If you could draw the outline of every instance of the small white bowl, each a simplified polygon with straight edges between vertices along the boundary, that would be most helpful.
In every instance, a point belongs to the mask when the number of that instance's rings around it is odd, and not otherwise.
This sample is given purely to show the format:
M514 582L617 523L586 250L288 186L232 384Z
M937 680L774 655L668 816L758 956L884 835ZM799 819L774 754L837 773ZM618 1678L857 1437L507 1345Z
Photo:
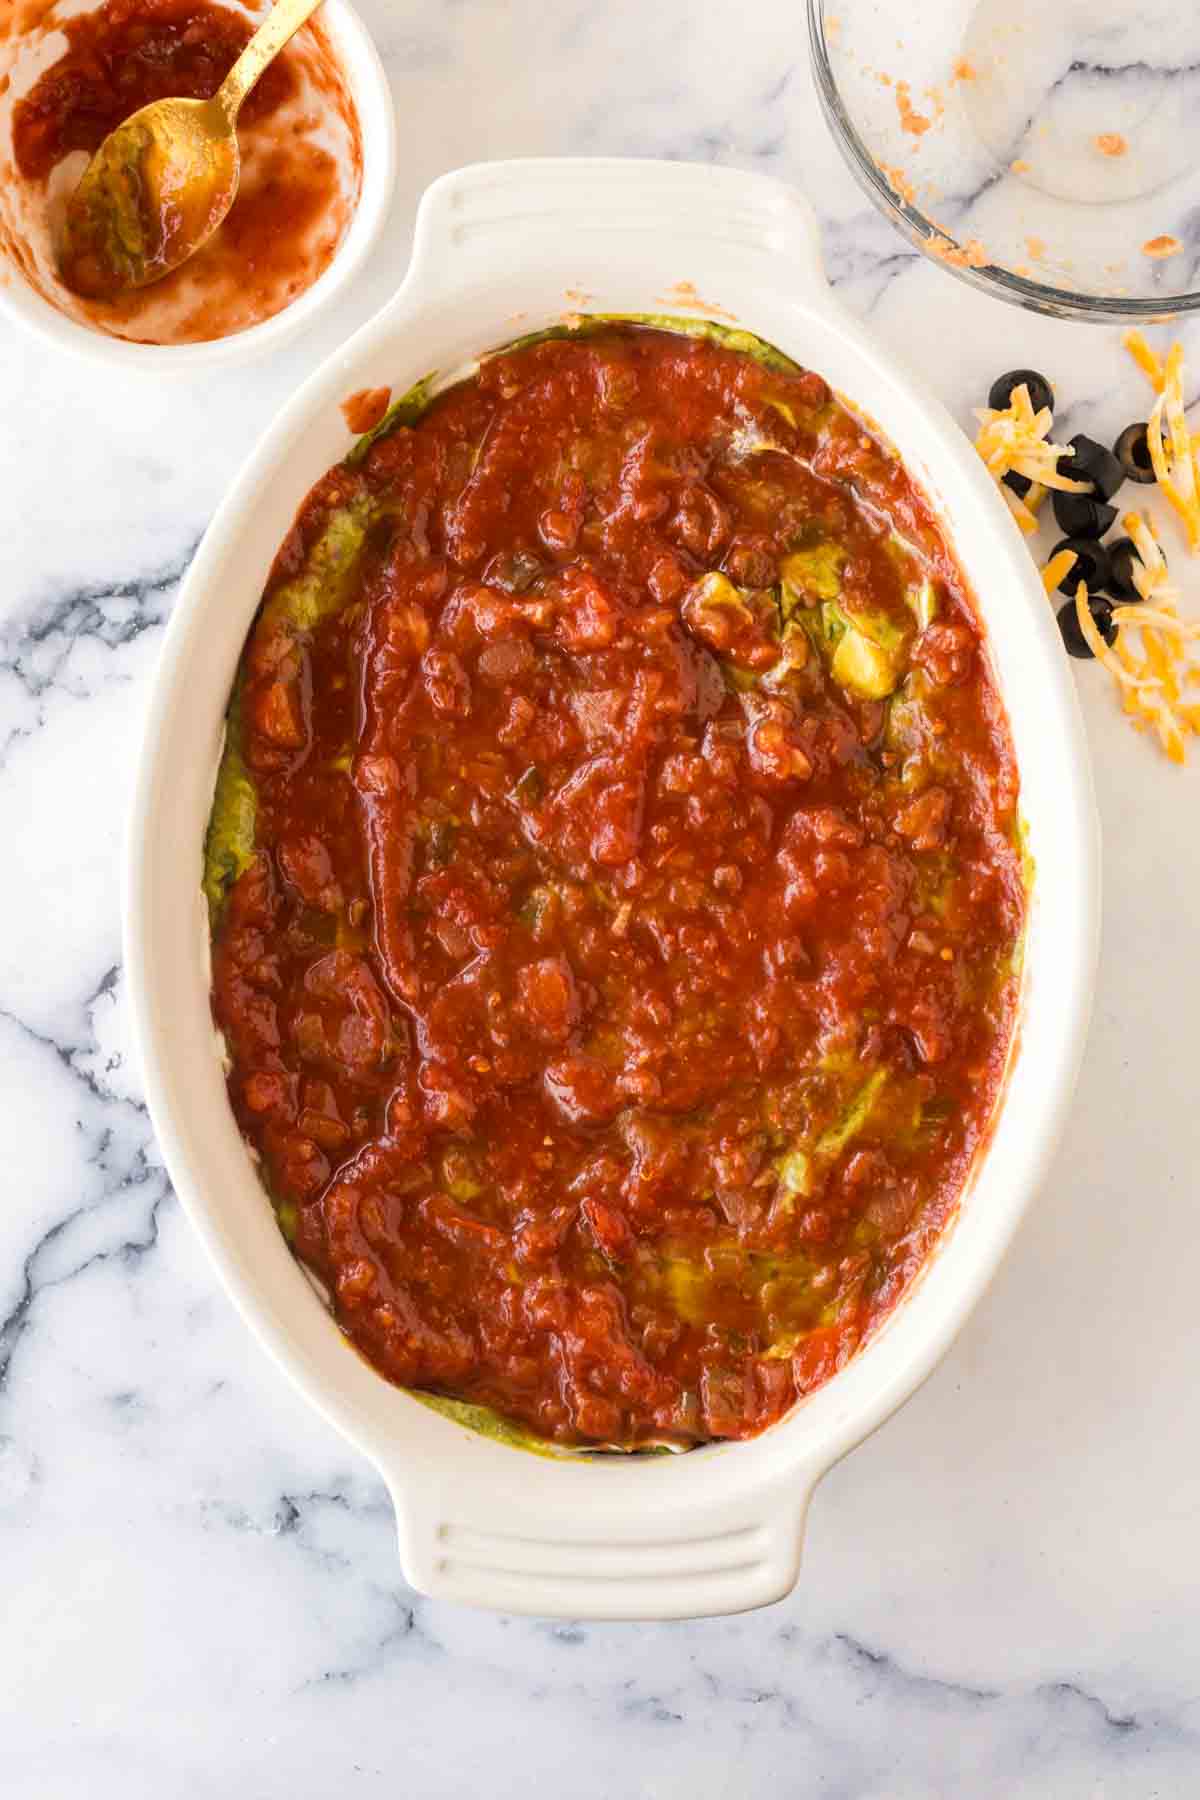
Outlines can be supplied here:
M352 279L380 234L390 204L396 173L395 121L389 84L369 33L347 0L326 0L319 14L356 107L361 134L362 180L359 198L345 235L327 268L298 298L278 313L247 329L209 341L171 345L148 344L122 339L68 316L35 289L4 245L0 244L0 314L56 348L79 354L110 367L152 373L185 373L249 362L269 353L324 311ZM7 161L11 145L2 145Z

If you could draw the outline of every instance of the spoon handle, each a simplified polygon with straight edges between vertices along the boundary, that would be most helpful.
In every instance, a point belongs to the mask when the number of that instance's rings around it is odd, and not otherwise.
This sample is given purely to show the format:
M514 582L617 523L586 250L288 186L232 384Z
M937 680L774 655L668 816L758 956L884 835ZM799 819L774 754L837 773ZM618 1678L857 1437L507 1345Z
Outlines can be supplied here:
M215 97L232 124L243 102L267 66L321 3L321 0L277 0L268 16L247 44L225 78Z

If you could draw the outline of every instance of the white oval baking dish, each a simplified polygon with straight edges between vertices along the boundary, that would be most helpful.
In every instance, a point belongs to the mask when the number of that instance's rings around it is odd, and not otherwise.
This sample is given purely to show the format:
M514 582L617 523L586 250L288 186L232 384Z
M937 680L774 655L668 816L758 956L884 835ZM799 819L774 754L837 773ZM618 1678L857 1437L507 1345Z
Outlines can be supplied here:
M767 179L702 165L554 160L473 166L439 179L422 198L410 271L394 300L297 392L239 474L196 555L166 637L136 787L127 872L126 962L149 1107L173 1181L226 1286L258 1337L311 1401L377 1465L394 1498L404 1576L426 1594L542 1615L666 1618L731 1612L777 1600L795 1583L808 1502L818 1478L904 1401L935 1365L983 1291L1045 1169L1068 1105L1085 1034L1098 932L1098 834L1081 724L1059 637L1027 549L973 449L942 408L833 301L821 272L811 214L795 191ZM576 310L658 313L688 310L738 322L820 372L880 425L935 501L977 594L1023 774L1022 804L1036 870L1016 1053L990 1143L974 1172L957 1221L897 1312L844 1370L759 1439L676 1456L558 1460L530 1455L473 1434L388 1384L349 1349L283 1241L233 1120L213 1043L199 862L230 683L274 553L310 485L351 445L338 405L350 391L389 383L399 393L430 369L458 370L476 353Z

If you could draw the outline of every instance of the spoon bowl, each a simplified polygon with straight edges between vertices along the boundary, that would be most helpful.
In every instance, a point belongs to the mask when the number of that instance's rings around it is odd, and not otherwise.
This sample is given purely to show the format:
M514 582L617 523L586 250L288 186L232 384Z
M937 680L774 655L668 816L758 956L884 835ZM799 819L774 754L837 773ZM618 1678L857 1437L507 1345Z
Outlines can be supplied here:
M238 192L240 159L235 123L218 97L206 100L171 98L144 106L109 135L91 160L68 204L60 249L60 269L67 286L85 298L101 298L158 281L197 251L224 220Z

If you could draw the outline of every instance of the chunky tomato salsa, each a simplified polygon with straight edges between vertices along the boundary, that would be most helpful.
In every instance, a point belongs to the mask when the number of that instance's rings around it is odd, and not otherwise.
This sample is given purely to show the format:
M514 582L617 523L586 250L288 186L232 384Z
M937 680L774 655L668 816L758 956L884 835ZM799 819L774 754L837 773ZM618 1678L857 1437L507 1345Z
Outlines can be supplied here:
M351 1342L392 1381L487 1408L550 1440L627 1447L751 1436L828 1378L896 1304L951 1216L997 1097L1012 1031L1024 905L1013 750L963 578L924 498L896 456L812 374L741 334L595 323L487 357L476 375L430 401L418 390L311 492L275 565L239 674L208 845L215 1017L227 1045L230 1099L296 1253L322 1283Z

